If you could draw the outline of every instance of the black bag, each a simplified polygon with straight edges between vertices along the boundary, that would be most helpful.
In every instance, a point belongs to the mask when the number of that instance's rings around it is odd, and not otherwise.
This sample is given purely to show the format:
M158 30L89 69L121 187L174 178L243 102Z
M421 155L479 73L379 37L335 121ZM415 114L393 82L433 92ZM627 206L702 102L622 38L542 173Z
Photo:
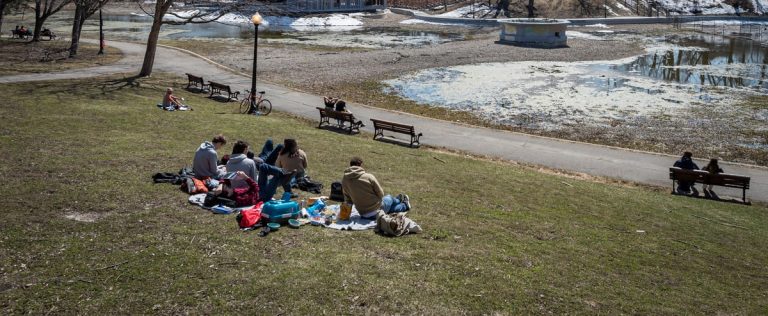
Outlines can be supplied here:
M341 182L336 181L331 184L331 192L329 198L334 201L342 202L345 200L344 199Z
M203 203L204 208L205 207L212 207L217 205L221 205L229 207L236 207L236 204L234 200L232 200L225 198L217 196L213 193L212 192L208 192Z
M316 194L321 194L321 192L323 188L323 184L320 182L311 180L310 176L306 176L297 180L297 186L300 190Z

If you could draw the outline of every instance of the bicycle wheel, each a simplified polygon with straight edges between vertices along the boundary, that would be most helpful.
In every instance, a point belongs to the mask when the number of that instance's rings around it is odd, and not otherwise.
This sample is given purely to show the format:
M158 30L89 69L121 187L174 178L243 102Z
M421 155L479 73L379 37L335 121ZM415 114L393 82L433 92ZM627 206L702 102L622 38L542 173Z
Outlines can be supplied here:
M257 103L257 109L260 115L264 115L265 116L271 113L272 105L270 101L266 99L263 99Z
M250 98L247 97L241 101L240 104L239 109L239 113L243 114L247 114L251 112L250 107L251 109L251 102Z

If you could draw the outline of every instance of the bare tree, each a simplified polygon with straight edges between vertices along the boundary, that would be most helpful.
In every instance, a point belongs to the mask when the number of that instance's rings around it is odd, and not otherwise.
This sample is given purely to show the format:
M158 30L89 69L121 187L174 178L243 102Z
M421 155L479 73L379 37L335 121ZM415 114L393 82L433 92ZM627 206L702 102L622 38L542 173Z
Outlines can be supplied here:
M69 51L69 57L71 58L76 56L79 45L79 41L83 24L87 19L106 4L110 1L108 0L74 0L75 6L76 6L73 21L71 40Z
M6 9L17 9L23 4L21 0L0 0L0 32L3 21L4 14Z
M140 1L139 6L144 12L153 17L153 23L149 35L144 60L139 76L145 77L151 75L153 69L154 61L160 30L163 24L172 24L176 25L192 23L207 23L215 21L222 17L225 13L232 12L240 7L235 4L228 6L219 8L217 12L206 12L198 10L191 14L186 14L182 16L176 13L168 12L175 0L156 0L154 9L151 13L143 7ZM175 18L173 19L163 19L166 14Z
M43 25L47 18L61 10L63 7L72 2L72 0L35 0L35 25L33 33L33 37L32 41L39 41Z

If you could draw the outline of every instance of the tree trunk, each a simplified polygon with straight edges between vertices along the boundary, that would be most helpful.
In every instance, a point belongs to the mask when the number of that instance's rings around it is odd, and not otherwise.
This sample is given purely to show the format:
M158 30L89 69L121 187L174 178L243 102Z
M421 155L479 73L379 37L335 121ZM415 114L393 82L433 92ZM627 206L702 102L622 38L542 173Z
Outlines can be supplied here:
M76 57L79 44L80 35L80 31L83 23L83 17L85 10L82 5L76 3L76 9L74 15L72 31L71 38L71 44L69 50L69 58Z
M152 72L159 35L163 17L171 5L173 0L157 0L156 5L155 13L152 26L149 35L143 63L139 76L142 77L146 77L150 76Z
M41 0L36 0L35 3L35 24L34 28L32 41L34 42L39 41L40 37L40 34L42 26L45 20L44 15L40 13L42 9L41 6Z
M0 34L2 34L1 30L3 19L4 13L4 9L6 5L7 1L5 0L0 0Z
M528 8L528 18L534 18L534 0L529 0L528 3L527 10Z

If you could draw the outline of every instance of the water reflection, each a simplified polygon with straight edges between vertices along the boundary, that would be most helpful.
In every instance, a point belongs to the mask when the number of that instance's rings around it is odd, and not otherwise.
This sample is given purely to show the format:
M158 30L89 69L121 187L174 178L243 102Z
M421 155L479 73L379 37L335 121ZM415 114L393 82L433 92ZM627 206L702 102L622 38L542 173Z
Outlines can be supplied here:
M768 67L768 54L765 47L761 46L759 42L741 38L728 38L706 35L692 37L667 39L678 46L657 51L640 57L629 63L617 65L599 66L626 73L638 74L659 80L678 83L695 85L700 89L710 86L737 88L746 87L768 93Z

